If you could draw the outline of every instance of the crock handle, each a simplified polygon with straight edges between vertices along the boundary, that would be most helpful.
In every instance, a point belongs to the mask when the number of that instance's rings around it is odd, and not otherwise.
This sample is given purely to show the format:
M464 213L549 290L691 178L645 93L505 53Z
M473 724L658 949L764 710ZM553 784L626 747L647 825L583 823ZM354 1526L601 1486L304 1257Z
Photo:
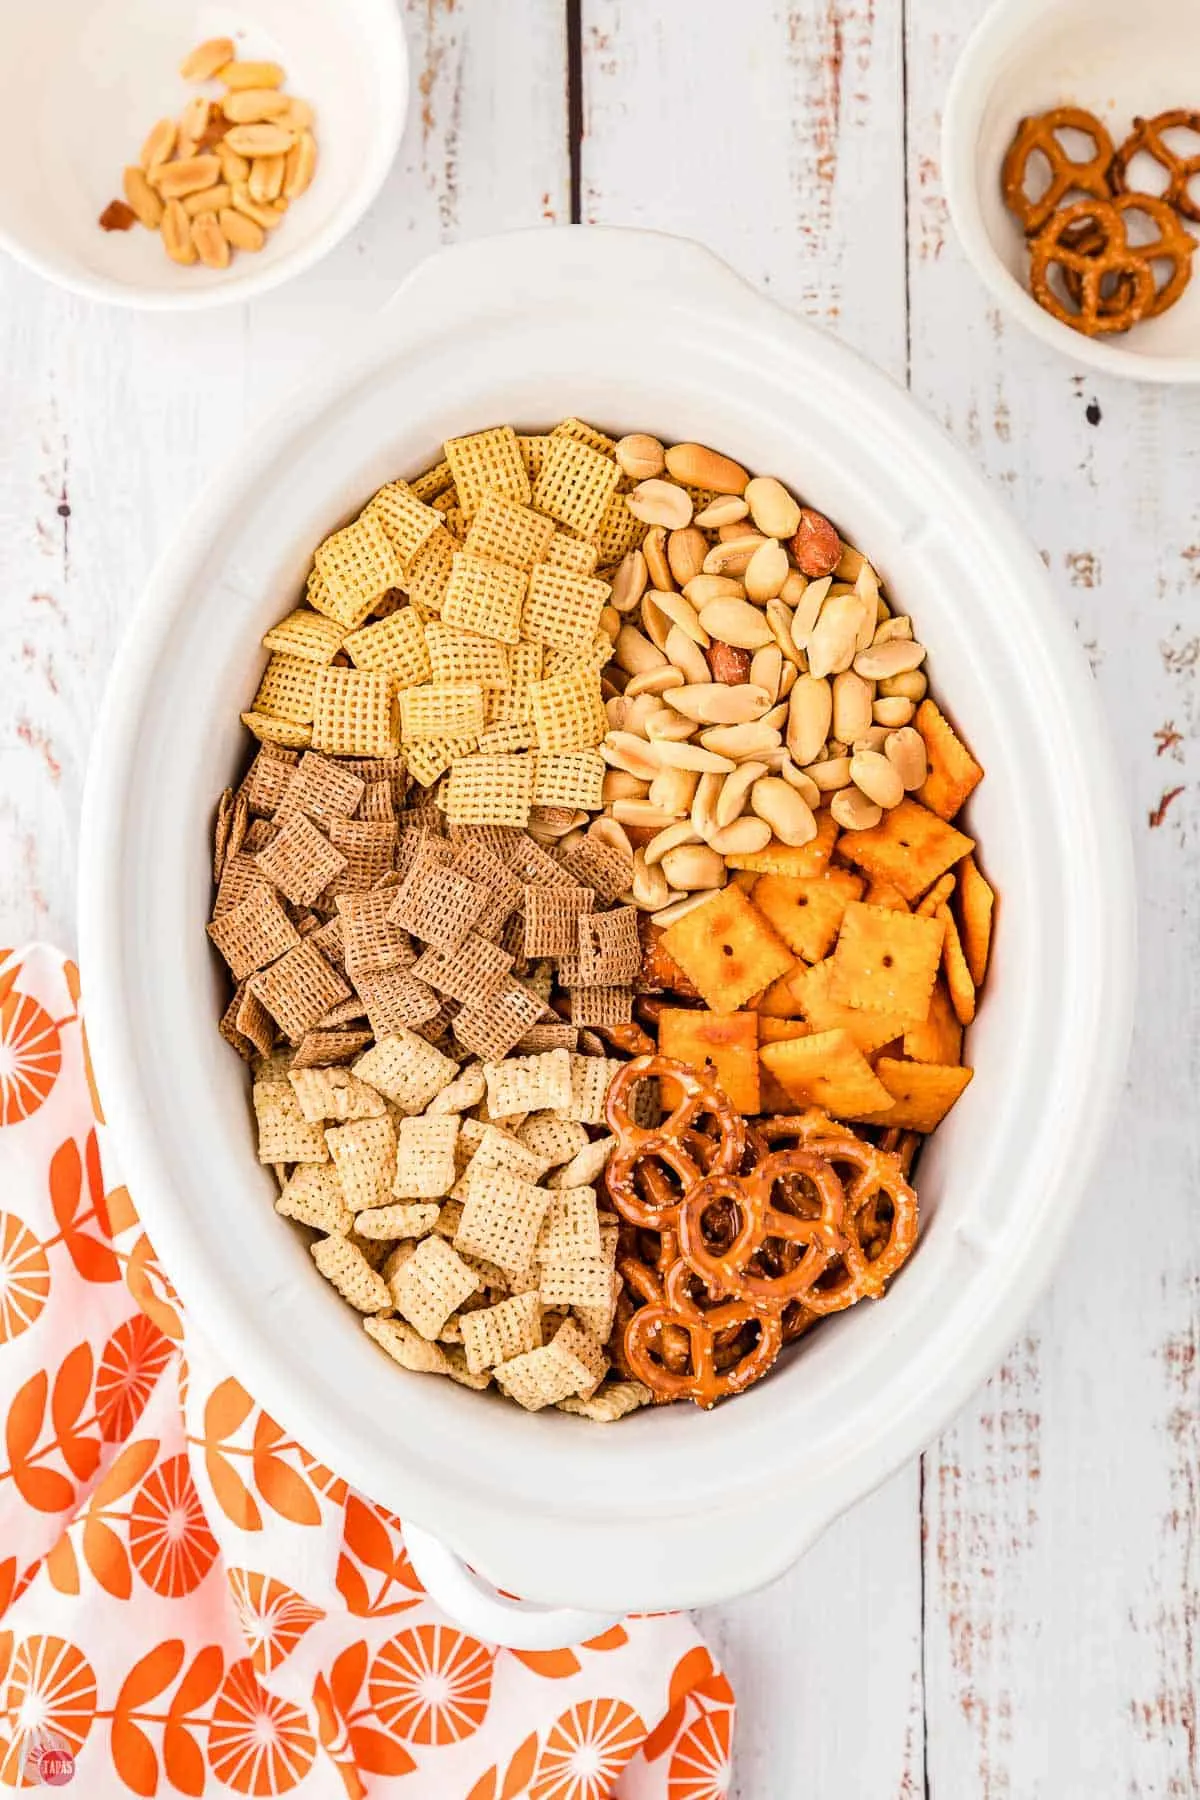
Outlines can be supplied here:
M546 1607L505 1597L469 1569L457 1554L432 1535L406 1522L404 1526L405 1545L414 1571L431 1599L472 1636L514 1649L538 1651L566 1648L596 1636L618 1623L622 1615L604 1615L578 1609Z

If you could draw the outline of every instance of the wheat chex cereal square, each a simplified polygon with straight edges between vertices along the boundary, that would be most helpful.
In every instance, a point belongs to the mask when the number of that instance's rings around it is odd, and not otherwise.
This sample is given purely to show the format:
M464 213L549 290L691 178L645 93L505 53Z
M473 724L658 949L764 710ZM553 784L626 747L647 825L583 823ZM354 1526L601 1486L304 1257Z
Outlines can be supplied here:
M626 904L605 912L583 914L578 921L579 947L579 986L615 986L631 983L641 971L641 945L638 927L638 909Z
M426 1339L435 1340L449 1319L478 1287L476 1275L443 1238L435 1235L423 1238L389 1282L390 1295L397 1312Z
M250 976L250 988L289 1040L296 1042L323 1018L333 1006L350 997L350 989L316 948L306 940L294 946L275 962Z
M595 890L596 895L604 904L610 904L629 888L633 871L632 857L613 845L585 836L582 840L558 853L560 867L572 879Z
M447 623L508 644L515 644L521 636L522 609L529 579L524 569L465 551L455 553L442 607L442 618Z
M347 637L343 646L357 669L384 673L389 677L397 690L426 683L431 679L431 667L424 622L410 604L364 626Z
M530 1028L516 1046L523 1052L538 1052L562 1047L574 1053L578 1048L579 1030L566 1023L557 1021L553 1023L541 1023Z
M360 1249L345 1236L335 1235L318 1240L310 1246L313 1259L320 1272L349 1304L364 1313L380 1312L390 1304L391 1298L387 1284L371 1266Z
M275 1026L266 1011L249 991L246 983L242 982L237 987L218 1028L223 1036L245 1060L251 1060L254 1054L269 1055L275 1040Z
M611 595L610 585L602 580L542 564L532 571L520 620L521 636L582 658L589 652L598 629L600 616Z
M577 946L580 917L591 912L595 896L592 889L562 882L551 886L540 882L523 887L524 934L523 943L526 957L560 956L574 952Z
M404 1113L410 1115L421 1113L438 1092L457 1076L457 1064L422 1037L407 1029L402 1029L382 1039L353 1065L354 1074L387 1096Z
M287 1074L305 1120L312 1122L344 1122L356 1119L387 1116L384 1098L345 1068L313 1067L298 1069L293 1065Z
M363 798L358 809L359 818L374 821L397 819L396 803L393 785L389 782L371 782L366 784Z
M262 715L299 724L312 724L314 717L314 699L320 665L310 659L277 652L270 656L253 703L253 710Z
M494 1117L506 1117L514 1114L565 1109L571 1101L571 1080L569 1052L558 1049L535 1055L484 1063L488 1108Z
M452 953L430 946L414 965L414 973L438 992L462 1003L482 1004L501 991L514 959L497 945L473 932Z
M480 839L468 835L455 849L454 866L457 871L481 885L489 893L489 902L479 921L479 928L485 936L497 931L511 912L521 905L523 891L522 886L503 860ZM472 827L455 828L470 834Z
M386 1111L383 1116L353 1119L343 1125L327 1127L325 1133L327 1146L341 1181L346 1202L352 1212L387 1204L391 1197L390 1187L396 1156L396 1129Z
M611 495L615 492L622 472L613 458L566 435L551 435L532 496L534 506L583 537L589 537L597 530Z
M280 813L298 811L319 822L335 817L348 817L354 814L364 795L365 785L362 779L340 763L312 751L306 751L301 757L279 805Z
M272 744L261 744L237 792L237 799L245 799L250 812L262 816L271 816L283 800L299 760L299 752Z
M437 995L422 980L415 978L409 969L399 967L354 977L356 988L365 1007L372 1032L377 1039L392 1035L402 1028L423 1029L438 1017L441 1007Z
M498 992L482 1005L462 1008L453 1021L454 1036L464 1049L482 1058L498 1060L508 1053L528 1030L540 1020L545 1010L543 1000L518 980L509 976Z
M294 1169L275 1202L275 1210L281 1215L330 1235L345 1235L353 1225L353 1215L346 1205L339 1177L331 1163L319 1164L301 1164Z
M532 510L517 504L498 493L491 492L484 495L466 536L467 553L527 572L544 557L555 535L554 523Z
M325 617L306 606L299 606L287 615L268 631L261 641L264 649L321 663L330 663L342 646L346 629L331 618Z
M296 906L311 906L346 867L346 859L330 842L304 812L288 812L268 846L254 857L260 871Z
M606 767L599 753L591 750L563 754L538 752L534 759L533 804L538 807L560 807L578 810L599 811L602 805L604 779Z
M593 575L599 563L599 553L595 543L574 536L567 531L557 530L554 534L542 559L548 566L563 569L578 575L589 576Z
M416 957L407 933L388 918L398 890L393 886L374 888L368 891L340 894L337 900L338 914L343 936L345 967L351 979L389 969L411 965Z
M451 768L445 796L446 818L453 823L492 823L523 827L528 819L533 776L533 761L526 755L481 756L471 755L456 761Z
M257 881L247 881L243 889L244 896L216 913L207 928L211 940L228 965L235 979L241 981L277 959L299 943L299 935L275 893Z
M424 942L447 952L455 950L467 937L487 902L486 890L465 876L435 860L426 852L419 856L395 895L388 915L391 921Z
M568 1108L563 1109L568 1117L581 1123L599 1125L605 1122L605 1099L609 1085L623 1064L619 1059L572 1054L570 1058L571 1098Z
M551 1198L550 1193L501 1168L477 1175L467 1174L468 1189L460 1225L454 1241L455 1248L495 1263L514 1281L521 1279L532 1266L538 1235Z
M315 609L351 629L356 628L389 590L403 584L402 564L378 517L368 509L350 525L326 539L315 552L314 563L322 582L309 588L309 600Z
M507 646L494 637L484 636L474 629L466 629L451 620L448 612L443 619L430 621L426 633L433 685L473 683L483 689L485 720L491 695L496 691L509 688L511 676Z
M570 989L570 1004L571 1022L580 1028L595 1027L610 1029L630 1022L632 1018L633 992L632 987L616 985L590 985Z
M462 510L468 518L474 517L488 492L494 492L523 506L529 505L530 487L516 433L510 426L497 426L481 432L447 440L444 445L444 453L452 474Z
M347 866L338 879L338 894L366 892L376 887L380 880L392 871L398 837L396 825L390 821L372 821L357 819L333 819L328 823L327 833L332 844L346 859Z
M431 1117L415 1117L403 1119L398 1126L398 1146L391 1191L399 1199L439 1199L449 1193L456 1180L455 1150L459 1127L457 1115L445 1114Z
M602 742L609 727L598 676L587 670L575 669L530 684L530 703L539 751L559 753L592 749Z
M336 1066L350 1062L369 1047L374 1035L370 1028L341 1027L326 1029L315 1029L307 1032L297 1045L292 1064L293 1069Z
M381 487L365 510L377 519L391 543L402 568L407 568L435 531L442 527L442 516L416 496L407 483L398 480Z
M258 1160L264 1164L289 1163L323 1163L329 1160L328 1148L324 1143L323 1126L305 1121L295 1095L286 1078L260 1078L255 1079L252 1085L252 1099L258 1131Z
M542 1341L542 1308L536 1290L513 1296L491 1307L464 1312L461 1323L463 1341L468 1367L474 1372L492 1368L498 1363L538 1347Z

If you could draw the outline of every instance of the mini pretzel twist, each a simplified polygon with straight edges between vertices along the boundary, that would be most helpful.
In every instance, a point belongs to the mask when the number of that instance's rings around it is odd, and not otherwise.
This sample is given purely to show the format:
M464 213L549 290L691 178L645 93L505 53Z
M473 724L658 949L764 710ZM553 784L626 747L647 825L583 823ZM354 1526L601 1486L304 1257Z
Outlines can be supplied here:
M610 1084L606 1104L606 1119L617 1141L606 1168L607 1191L616 1210L631 1223L659 1231L673 1226L681 1198L706 1175L735 1171L746 1153L746 1126L722 1091L708 1077L675 1060L660 1056L643 1056L623 1066ZM680 1095L668 1116L652 1129L635 1125L630 1110L634 1090L642 1082L655 1078L670 1080ZM696 1133L699 1121L707 1117L715 1122L715 1148L700 1163L700 1144L713 1141ZM674 1191L662 1164L675 1176L679 1192Z
M820 1153L842 1172L845 1203L842 1224L844 1243L839 1256L831 1260L828 1268L804 1294L802 1304L808 1314L823 1316L846 1308L863 1298L880 1298L886 1285L910 1255L916 1241L918 1225L918 1198L905 1178L899 1158L848 1134L820 1138ZM886 1206L891 1218L880 1217L881 1202Z
M663 1301L647 1305L634 1314L624 1330L624 1356L631 1373L651 1390L657 1401L688 1400L707 1410L720 1400L743 1391L768 1372L782 1348L783 1334L779 1314L759 1311L744 1301L728 1300L703 1309L693 1297L694 1272L681 1260L668 1272ZM688 1349L687 1367L678 1370L668 1367L663 1352L663 1338L668 1331L679 1331L686 1337ZM751 1346L721 1368L717 1362L723 1340L748 1328L754 1334Z
M1173 130L1187 130L1200 137L1200 112L1177 109L1161 113L1150 119L1134 117L1134 130L1115 152L1110 169L1110 182L1114 194L1123 195L1129 192L1128 175L1130 165L1138 154L1148 154L1165 172L1168 179L1167 187L1160 197L1182 216L1195 222L1200 222L1200 197L1193 196L1190 183L1200 172L1200 149L1190 156L1181 155L1165 142L1164 133Z
M845 1198L842 1182L821 1147L777 1151L762 1161L749 1176L715 1176L698 1183L678 1210L680 1255L713 1292L728 1295L761 1308L778 1308L806 1294L837 1253L847 1247L841 1229ZM776 1188L788 1178L802 1178L816 1198L816 1209L809 1217L771 1204ZM714 1249L710 1243L707 1216L712 1207L723 1203L733 1208L740 1223L725 1249ZM786 1257L779 1273L758 1273L754 1264L772 1241L802 1249L798 1258Z
M1114 152L1112 140L1102 121L1083 109L1063 106L1022 120L1004 159L1001 182L1004 199L1028 236L1038 233L1071 193L1087 194L1101 200L1110 198L1109 171ZM1035 152L1040 152L1050 164L1050 181L1044 192L1034 199L1025 188L1029 162ZM1088 137L1094 146L1092 156L1080 162L1072 159L1057 133L1070 129Z
M1053 316L1090 336L1122 332L1144 319L1154 317L1174 305L1190 281L1196 242L1167 202L1148 195L1124 194L1113 200L1082 200L1057 212L1031 243L1031 290L1038 303ZM1142 214L1152 222L1159 234L1151 240L1135 244L1130 241L1126 220L1128 214ZM1051 271L1057 267L1079 310L1073 314L1051 284ZM1161 288L1156 282L1154 264L1166 262L1171 270Z

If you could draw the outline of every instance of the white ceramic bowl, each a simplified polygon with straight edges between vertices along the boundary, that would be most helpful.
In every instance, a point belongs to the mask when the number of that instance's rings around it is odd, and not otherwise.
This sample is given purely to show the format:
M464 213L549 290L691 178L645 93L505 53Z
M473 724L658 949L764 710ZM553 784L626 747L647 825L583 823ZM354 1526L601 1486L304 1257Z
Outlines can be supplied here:
M0 47L0 245L52 281L92 298L146 309L189 310L247 299L283 282L320 259L353 227L376 195L397 152L408 106L408 64L397 0L51 0L15 0L3 8ZM178 266L166 256L159 238L140 227L107 234L96 222L107 202L122 195L122 176L157 117L177 116L191 94L224 90L183 83L177 67L194 44L216 35L233 36L240 57L277 60L286 68L288 89L315 106L319 149L318 175L259 254L236 253L228 270Z
M966 460L901 392L853 354L756 293L700 247L652 234L571 228L510 235L442 253L408 280L355 357L254 433L181 529L152 580L120 659L98 735L85 812L81 946L92 1050L124 1177L182 1298L258 1399L321 1458L513 1593L583 1608L652 1609L722 1599L776 1577L842 1510L928 1441L996 1362L1046 1279L1104 1138L1126 1055L1132 997L1133 907L1128 833L1086 663L1059 611L1040 560ZM977 1077L921 1159L922 1242L885 1301L841 1315L783 1359L767 1381L709 1415L686 1406L645 1412L607 1429L557 1413L526 1415L503 1400L397 1371L313 1269L303 1238L273 1213L271 1178L256 1166L244 1068L216 1034L222 981L203 931L210 903L209 824L217 794L245 762L239 715L258 681L260 633L293 603L316 543L385 480L437 458L443 438L502 420L537 429L569 412L673 440L699 438L792 484L878 561L893 595L916 615L937 686L989 770L970 815L1001 902L995 962L970 1046ZM452 1566L414 1536L432 1580Z
M1200 382L1200 256L1189 289L1171 310L1119 337L1090 339L1052 317L1033 300L1027 285L1028 254L1021 229L1004 204L999 183L1003 159L1021 117L1070 103L1097 114L1118 144L1130 133L1134 116L1200 105L1194 86L1200 67L1200 6L1193 0L997 0L969 41L956 68L946 102L942 138L943 179L953 221L971 263L1000 304L1033 333L1073 361L1115 375L1152 382ZM1145 178L1135 164L1134 180Z

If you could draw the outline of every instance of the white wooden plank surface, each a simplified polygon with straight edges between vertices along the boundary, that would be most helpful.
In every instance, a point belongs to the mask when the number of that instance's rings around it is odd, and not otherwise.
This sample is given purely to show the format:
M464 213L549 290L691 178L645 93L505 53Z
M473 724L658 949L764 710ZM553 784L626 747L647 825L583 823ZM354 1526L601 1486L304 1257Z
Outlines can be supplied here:
M1000 487L1039 545L1090 654L1122 751L1142 892L1142 996L1134 1069L1104 1168L1055 1284L993 1380L926 1456L836 1525L799 1568L768 1591L703 1615L742 1699L735 1800L1196 1800L1200 1795L1200 1326L1200 1250L1196 913L1200 628L1200 397L1084 380L995 314L952 241L939 188L938 117L953 61L985 0L745 0L730 6L580 0L585 135L578 151L583 218L683 230L712 244L741 272L856 345L915 391ZM0 942L40 931L70 945L74 934L74 845L87 744L108 662L135 593L188 497L234 436L383 301L422 254L463 234L569 218L565 0L405 0L417 83L409 135L384 195L348 243L300 283L247 309L173 322L87 307L0 263L0 349L8 377L0 438ZM1155 828L1149 819L1174 787L1183 787Z

